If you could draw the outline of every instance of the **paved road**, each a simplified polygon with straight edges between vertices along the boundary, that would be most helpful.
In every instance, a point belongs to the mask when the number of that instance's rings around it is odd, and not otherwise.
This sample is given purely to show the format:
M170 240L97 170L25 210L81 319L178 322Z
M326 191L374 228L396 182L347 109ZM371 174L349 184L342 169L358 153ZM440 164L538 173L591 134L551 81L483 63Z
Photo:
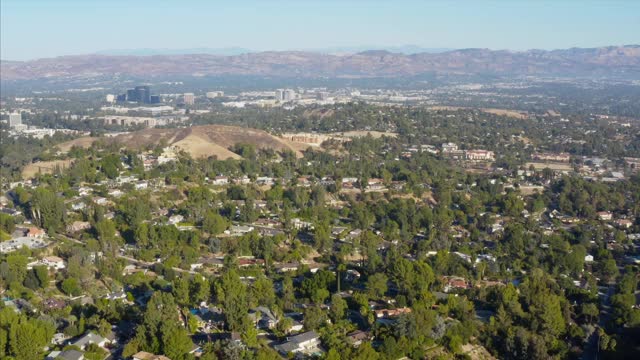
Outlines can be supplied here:
M598 287L599 296L600 300L600 311L598 319L598 327L604 328L609 321L611 314L611 309L610 298L615 292L615 284L609 284L609 287ZM584 351L581 360L597 360L599 354L597 328L590 337L585 345ZM606 292L601 292L602 288L606 289Z

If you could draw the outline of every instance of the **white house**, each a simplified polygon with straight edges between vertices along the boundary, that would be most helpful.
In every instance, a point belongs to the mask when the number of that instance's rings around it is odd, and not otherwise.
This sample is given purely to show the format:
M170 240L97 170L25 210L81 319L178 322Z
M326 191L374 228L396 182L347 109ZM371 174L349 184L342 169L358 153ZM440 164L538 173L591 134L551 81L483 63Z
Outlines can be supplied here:
M93 343L103 348L112 341L92 332L88 332L70 345L78 346L79 348L85 350L86 346Z
M236 236L243 235L251 232L255 230L256 229L252 226L244 225L232 225L230 229L224 231L224 234Z
M256 184L261 185L268 185L270 186L275 184L275 180L273 178L269 177L258 177L256 180Z
M217 176L213 179L212 184L215 185L219 185L217 186L225 185L229 184L229 178L225 176Z
M91 194L93 190L94 189L87 187L79 187L78 190L78 194L81 196L87 196Z
M251 182L250 178L245 175L242 175L244 176L234 179L234 183L236 184L240 184L245 185L250 183Z
M87 205L83 202L76 202L78 203L73 203L71 206L73 211L78 211L84 209L86 206Z
M584 261L587 262L593 262L594 260L594 259L593 255L588 254L584 257Z
M292 218L292 226L296 229L300 230L305 229L312 229L314 228L312 223L307 221L304 221L298 218L294 218L293 220Z
M108 203L108 199L103 197L94 197L93 200L94 203L98 205L106 205Z
M148 182L146 181L138 181L134 186L135 189L138 190L147 189L148 187Z
M184 216L180 215L181 214L177 214L172 216L168 219L169 224L174 225L175 225L182 222L184 220Z
M108 191L108 194L109 196L117 198L122 196L124 193L122 190L118 189L112 189Z
M605 221L613 220L612 219L612 213L607 211L602 211L597 213L599 219Z
M48 257L44 257L41 261L42 264L48 266L49 268L53 268L57 270L60 270L65 268L65 264L63 259L59 257L55 256L46 256Z
M310 331L288 338L287 342L275 346L275 349L282 354L285 355L289 353L299 353L310 354L317 351L320 344L320 339L318 334L314 331Z

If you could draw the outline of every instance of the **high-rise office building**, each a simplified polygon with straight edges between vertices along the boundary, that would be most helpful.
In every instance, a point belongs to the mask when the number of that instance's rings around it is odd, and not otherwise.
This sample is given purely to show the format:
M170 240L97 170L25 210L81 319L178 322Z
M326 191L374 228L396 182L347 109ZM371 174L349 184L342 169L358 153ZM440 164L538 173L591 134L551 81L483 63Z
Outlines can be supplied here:
M294 90L289 89L285 89L287 90L284 90L283 99L284 102L286 102L294 100L296 98L296 94Z
M275 92L275 100L278 101L282 102L284 99L284 90L282 89L277 89Z
M184 93L183 98L184 103L187 105L193 105L195 102L195 97L193 93Z
M9 123L10 127L14 127L22 124L22 118L21 113L13 113L9 115Z
M137 97L137 93L135 89L128 89L126 95L126 100L132 102L136 102L138 101Z
M319 91L321 92L317 92L316 96L317 100L324 101L326 101L329 97L329 93L324 91Z
M137 100L138 102L146 104L150 103L150 95L151 97L150 91L150 87L148 86L136 86L135 89Z
M150 104L159 104L161 101L160 96L158 95L151 95L150 98Z
M211 92L207 92L206 95L207 98L212 99L217 97L221 97L224 96L224 92L222 91L213 91Z
M133 89L128 89L126 95L126 101L133 102L148 104L152 103L151 100L151 92L149 86L137 86ZM118 96L118 100L119 102L122 96Z

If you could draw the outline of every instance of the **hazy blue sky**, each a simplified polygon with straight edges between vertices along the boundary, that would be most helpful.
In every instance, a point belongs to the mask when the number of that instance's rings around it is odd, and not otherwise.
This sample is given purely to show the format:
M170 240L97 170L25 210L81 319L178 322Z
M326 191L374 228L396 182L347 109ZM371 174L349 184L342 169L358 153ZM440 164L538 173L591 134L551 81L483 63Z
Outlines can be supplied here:
M363 45L396 46L410 44L433 48L458 48L479 47L497 49L510 49L586 47L640 43L640 0L591 1L587 0L521 1L408 1L322 0L274 1L126 0L0 0L1 8L0 34L2 59L25 59L87 53L108 49L154 48L241 47L256 50L304 49Z

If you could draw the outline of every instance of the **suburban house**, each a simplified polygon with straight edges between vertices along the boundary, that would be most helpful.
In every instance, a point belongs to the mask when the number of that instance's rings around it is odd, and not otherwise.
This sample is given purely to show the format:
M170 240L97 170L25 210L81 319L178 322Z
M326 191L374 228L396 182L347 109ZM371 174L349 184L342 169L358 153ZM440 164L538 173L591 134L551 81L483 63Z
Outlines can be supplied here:
M118 189L110 189L107 194L112 197L118 198L119 197L120 197L125 194L124 193L122 190Z
M297 263L280 263L282 264L278 264L274 265L274 267L277 271L281 273L293 271L297 271L298 270L300 265Z
M92 332L89 332L70 344L78 347L84 350L86 346L93 343L103 348L112 341Z
M65 268L65 264L63 259L59 257L55 256L46 256L48 257L44 257L41 261L42 264L48 266L49 268L53 268L57 270L63 269Z
M51 359L52 360L56 359L71 360L85 360L84 355L82 352L75 350L70 349L72 350L58 351L54 351L49 354L46 359Z
M618 227L627 229L631 227L633 224L633 222L631 220L627 219L617 219L619 220L615 220L615 223Z
M58 310L62 309L66 307L66 303L64 300L52 298L48 298L48 299L43 300L42 304L45 310Z
M27 265L27 269L31 269L36 266L45 266L49 268L51 268L55 270L60 270L65 268L65 265L64 260L56 256L47 256L40 260L28 263Z
M46 235L45 230L34 227L30 227L27 232L26 236L30 238L41 238L45 236Z
M370 333L361 330L357 330L347 334L347 340L352 346L357 347L361 345L364 341L368 341L370 338Z
M302 176L304 177L299 177L297 178L297 182L298 186L305 187L310 187L312 184L312 182L309 176Z
M109 202L110 201L106 198L102 197L95 197L92 199L95 204L100 205L107 205Z
M232 225L230 229L229 230L225 230L224 233L226 234L237 235L235 236L246 234L251 232L255 230L254 227L250 226L242 225Z
M251 182L250 178L245 175L244 175L241 177L237 178L233 180L234 184L238 184L243 185L249 184Z
M603 221L607 221L612 220L612 213L610 212L605 211L601 211L597 213L599 219Z
M495 159L495 155L493 151L481 150L468 150L465 152L465 156L467 160L493 160Z
M411 312L411 308L405 307L401 307L403 308L391 309L382 309L376 310L374 311L376 316L376 318L390 318L397 317L403 314L406 314Z
M215 185L219 185L217 186L225 185L229 184L229 178L225 176L217 176L213 179L212 184Z
M469 286L466 280L462 278L458 277L445 277L444 280L445 281L444 292L447 293L455 289L465 289L469 288Z
M385 189L383 179L377 178L372 178L367 180L367 189L370 190L380 190Z
M249 313L249 317L254 323L257 328L266 329L272 329L278 324L278 320L272 312L271 310L263 306L252 309Z
M138 181L134 186L135 189L138 190L147 189L148 187L148 182L146 181Z
M320 344L320 338L318 334L314 331L310 331L290 337L289 337L285 343L277 345L274 347L277 351L283 355L291 353L296 353L311 354L319 351L318 347Z
M72 204L71 207L73 211L78 211L83 209L86 208L86 204L84 202L80 201Z
M68 225L66 229L68 233L73 233L85 230L91 228L91 224L89 222L85 221L74 221L72 224Z
M171 359L163 355L157 355L150 353L142 351L140 351L132 356L132 360L171 360Z
M168 222L171 225L176 225L180 223L184 220L184 216L179 214L177 214L169 217Z
M291 222L293 227L298 230L307 230L312 229L314 228L312 223L307 221L302 220L298 218L294 218Z

